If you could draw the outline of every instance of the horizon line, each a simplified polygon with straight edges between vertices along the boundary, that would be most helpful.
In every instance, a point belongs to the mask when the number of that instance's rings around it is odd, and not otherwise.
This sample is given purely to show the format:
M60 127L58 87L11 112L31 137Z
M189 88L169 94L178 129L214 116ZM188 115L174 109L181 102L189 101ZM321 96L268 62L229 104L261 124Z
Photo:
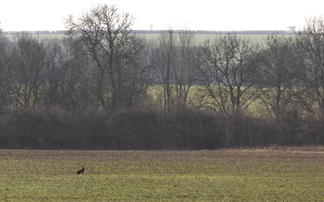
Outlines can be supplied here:
M227 33L265 33L263 34L270 33L293 33L297 31L291 30L226 30L182 30L178 29L178 30L170 30L172 31L176 33L185 31L188 32L206 34L220 33L218 34ZM68 30L35 30L31 31L31 30L11 31L7 31L2 29L0 29L1 32L5 34L20 33L25 32L35 34L60 34L68 32ZM168 29L151 30L147 29L133 29L135 30L130 30L128 31L143 33L165 33L171 31Z

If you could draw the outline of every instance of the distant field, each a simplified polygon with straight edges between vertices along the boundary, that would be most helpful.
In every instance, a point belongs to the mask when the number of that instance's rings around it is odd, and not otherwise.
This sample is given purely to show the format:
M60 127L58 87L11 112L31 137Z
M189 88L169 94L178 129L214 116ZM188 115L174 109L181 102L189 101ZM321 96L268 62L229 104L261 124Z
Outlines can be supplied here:
M246 38L250 40L251 42L256 43L263 43L264 39L269 35L267 34L237 34L237 36L244 38ZM193 43L194 44L202 44L206 39L210 39L211 40L216 39L214 38L221 35L219 34L194 34ZM149 39L154 39L159 37L159 34L142 34L142 36L146 37Z
M0 201L151 201L324 201L324 147L315 147L313 148L302 148L258 149L246 150L242 149L210 151L40 151L18 150L0 150ZM84 176L74 174L82 165L86 166Z
M249 39L251 42L256 43L262 43L264 39L269 35L267 34L238 34L240 37ZM200 44L206 40L207 39L214 39L215 37L221 35L219 34L194 34L193 44ZM61 38L67 35L59 33L61 34L51 33L53 34L32 34L36 37L40 39L43 39L47 38L52 39L57 38ZM149 39L155 39L159 37L161 35L159 34L140 34L140 36L143 36ZM11 38L15 37L11 34L6 34L7 37Z

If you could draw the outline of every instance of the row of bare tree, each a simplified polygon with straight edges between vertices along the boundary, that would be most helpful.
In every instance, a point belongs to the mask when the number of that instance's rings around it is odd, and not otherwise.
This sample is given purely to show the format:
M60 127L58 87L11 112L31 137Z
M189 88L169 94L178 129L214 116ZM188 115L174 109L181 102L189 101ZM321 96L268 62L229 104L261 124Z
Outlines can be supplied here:
M37 108L52 106L59 106L65 109L72 110L93 107L120 109L157 107L165 112L187 108L198 108L224 113L241 113L246 111L272 115L276 117L291 110L317 115L324 113L324 18L314 18L307 21L304 30L292 35L269 35L263 44L256 44L233 33L217 36L213 39L208 39L202 44L195 43L195 37L189 30L177 31L169 30L168 34L163 34L153 40L149 40L133 32L134 17L128 13L120 12L116 6L98 5L77 18L70 16L64 22L70 34L60 39L41 39L22 32L10 39L1 34L0 41L0 111L16 108Z
M307 21L304 30L290 35L271 34L260 44L253 43L233 33L219 35L198 44L193 33L185 29L178 31L171 30L152 39L138 34L131 29L134 23L134 18L131 14L120 12L116 6L98 5L77 18L69 16L64 23L69 31L65 37L57 39L41 39L26 33L21 33L9 38L0 32L0 131L0 148L33 148L44 149L48 148L105 149L211 149L236 146L260 146L276 144L292 145L297 144L324 144L323 130L324 110L324 18L314 18Z

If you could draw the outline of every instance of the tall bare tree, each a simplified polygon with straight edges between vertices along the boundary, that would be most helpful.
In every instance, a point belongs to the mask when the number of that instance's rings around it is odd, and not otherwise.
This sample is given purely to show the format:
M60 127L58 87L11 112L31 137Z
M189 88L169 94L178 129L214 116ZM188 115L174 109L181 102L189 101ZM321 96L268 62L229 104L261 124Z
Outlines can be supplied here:
M321 17L317 18L315 17L307 20L305 26L303 30L296 34L297 44L298 48L299 48L302 61L300 64L300 78L302 79L305 86L309 91L308 100L313 100L316 102L309 102L308 108L313 110L314 112L318 111L322 114L324 114L324 31L324 19ZM313 108L314 104L318 107Z
M272 112L277 118L286 111L287 106L291 105L296 99L298 94L301 93L299 87L296 82L296 75L297 57L295 43L292 36L285 36L274 34L268 36L265 42L265 46L259 55L259 60L261 80L262 94L261 99L270 112Z
M195 82L197 70L195 66L196 49L193 45L193 36L190 31L185 29L176 31L169 29L167 33L162 33L158 39L155 48L153 51L152 63L157 74L158 82L162 84L163 90L163 101L164 111L168 112L174 109L182 109L186 107L190 88L192 87Z
M257 74L257 66L255 60L253 59L254 53L254 46L246 39L238 37L236 34L230 33L225 35L216 37L214 41L206 40L202 50L202 55L206 62L201 68L201 73L203 74L205 86L209 96L214 101L206 107L211 107L218 111L225 113L229 111L237 111L246 110L256 99L259 95L258 90L255 86L258 77Z
M132 32L131 28L134 23L134 18L131 14L120 12L116 6L100 5L93 7L90 11L83 13L76 21L72 15L66 21L66 27L70 30L70 34L74 34L83 44L88 53L95 62L98 69L97 78L97 98L101 106L103 106L111 99L111 105L113 109L123 107L125 97L128 93L127 89L133 84L128 83L129 79L127 76L131 76L135 74L139 74L143 71L144 67L139 67L137 62L134 62L144 47L144 43L142 39L138 37ZM131 72L134 74L127 74Z
M154 50L153 57L151 62L157 71L159 83L162 83L163 91L164 111L167 112L171 110L173 105L174 99L173 93L174 81L174 77L172 73L175 68L176 39L173 29L169 29L167 34L161 34L158 40L158 46Z
M197 66L196 55L196 49L193 44L194 37L191 31L187 30L188 29L184 29L179 31L178 36L178 42L176 66L175 71L174 69L175 80L176 100L178 108L186 108L187 104L189 92L191 88L195 83L197 79L197 71L196 64Z
M43 43L34 38L30 35L26 33L22 33L17 39L16 60L16 75L18 80L18 84L15 91L16 101L17 106L31 107L30 106L36 107L40 104L42 96L41 95L41 86L44 81L44 73L45 59L46 51Z
M0 113L4 110L11 107L12 101L12 92L13 88L15 61L14 42L13 42L4 36L0 34Z
M95 104L93 93L93 79L92 81L93 68L91 68L90 60L79 41L69 37L58 40L46 40L46 47L47 51L46 58L46 75L47 87L44 93L44 101L46 106L57 105L64 107L66 109L74 109Z

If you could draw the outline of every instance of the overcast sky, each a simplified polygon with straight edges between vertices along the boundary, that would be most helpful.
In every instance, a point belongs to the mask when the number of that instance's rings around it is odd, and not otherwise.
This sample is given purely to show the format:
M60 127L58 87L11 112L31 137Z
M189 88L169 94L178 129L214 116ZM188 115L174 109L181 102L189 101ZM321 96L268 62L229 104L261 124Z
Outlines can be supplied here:
M219 30L223 31L246 30L286 30L288 26L295 26L299 29L302 29L306 17L324 16L324 0L1 0L0 5L0 16L1 28L6 31L24 31L47 30L64 30L64 19L70 14L77 16L83 11L90 10L93 5L102 4L114 5L118 6L120 10L134 14L137 20L133 29L168 29L171 25L174 30L185 24L189 29L198 30Z

